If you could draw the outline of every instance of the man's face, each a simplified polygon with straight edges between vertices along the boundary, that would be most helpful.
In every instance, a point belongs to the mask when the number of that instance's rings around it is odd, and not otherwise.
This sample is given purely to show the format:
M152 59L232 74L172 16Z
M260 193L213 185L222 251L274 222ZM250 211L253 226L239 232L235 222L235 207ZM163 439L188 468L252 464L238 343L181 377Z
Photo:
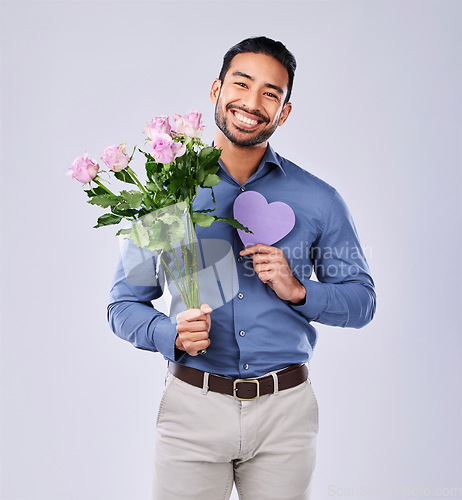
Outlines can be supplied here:
M230 142L239 147L249 147L258 145L266 142L278 126L283 124L289 115L291 108L291 103L283 104L287 94L288 76L286 68L278 61L272 57L264 54L243 53L235 56L232 60L228 71L223 81L215 80L212 86L211 99L215 104L215 117L216 125Z

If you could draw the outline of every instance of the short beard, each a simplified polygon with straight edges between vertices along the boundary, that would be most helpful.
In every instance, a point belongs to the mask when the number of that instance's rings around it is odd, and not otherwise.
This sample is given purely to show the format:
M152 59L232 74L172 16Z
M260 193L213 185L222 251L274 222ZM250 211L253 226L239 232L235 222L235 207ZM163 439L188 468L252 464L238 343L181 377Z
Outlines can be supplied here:
M269 139L276 129L278 125L277 121L271 128L262 131L255 136L248 139L240 140L233 135L229 128L226 120L224 116L220 111L219 105L220 99L219 95L215 108L215 122L217 126L229 141L236 146L245 148L246 147L252 147L263 143ZM238 130L244 133L249 133L249 131L245 129L238 128Z

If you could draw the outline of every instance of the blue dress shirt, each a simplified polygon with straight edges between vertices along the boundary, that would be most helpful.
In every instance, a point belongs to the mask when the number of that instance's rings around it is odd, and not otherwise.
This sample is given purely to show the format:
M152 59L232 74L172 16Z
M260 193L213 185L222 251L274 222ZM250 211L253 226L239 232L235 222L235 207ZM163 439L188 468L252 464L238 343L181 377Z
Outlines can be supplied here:
M294 275L306 288L306 298L303 304L295 305L281 299L252 272L251 259L238 254L244 247L235 229L223 222L216 222L209 228L196 227L197 239L217 238L229 242L233 249L238 279L238 294L211 312L210 345L205 354L193 357L175 348L176 326L167 316L153 308L151 301L162 295L162 289L156 282L135 284L126 278L121 258L114 278L108 309L108 319L113 332L138 348L160 352L166 359L208 372L233 378L253 378L292 364L305 363L311 358L317 339L317 333L312 321L334 326L360 328L370 322L375 312L375 297L374 284L351 216L343 200L335 189L323 181L277 154L269 146L257 170L242 187L227 171L221 162L218 174L222 181L214 188L217 209L213 214L223 217L233 217L233 202L244 190L254 190L264 195L268 202L281 201L289 205L295 213L295 225L291 232L273 245L282 248ZM214 207L209 189L199 189L194 206L196 210ZM318 280L311 279L313 272Z

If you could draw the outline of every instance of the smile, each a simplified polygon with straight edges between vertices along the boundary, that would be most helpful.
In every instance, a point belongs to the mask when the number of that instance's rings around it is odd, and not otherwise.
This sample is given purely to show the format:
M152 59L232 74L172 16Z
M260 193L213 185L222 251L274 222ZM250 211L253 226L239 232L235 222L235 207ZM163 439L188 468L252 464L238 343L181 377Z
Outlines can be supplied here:
M250 125L257 125L259 122L256 120L248 118L244 116L237 112L235 112L234 115L240 122Z

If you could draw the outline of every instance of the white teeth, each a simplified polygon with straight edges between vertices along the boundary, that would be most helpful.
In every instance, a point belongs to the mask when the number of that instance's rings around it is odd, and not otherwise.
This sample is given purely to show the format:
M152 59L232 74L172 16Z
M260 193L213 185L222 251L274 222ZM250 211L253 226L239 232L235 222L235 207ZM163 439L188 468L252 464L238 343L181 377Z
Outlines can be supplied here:
M250 119L238 113L235 113L235 115L238 120L243 122L247 124L253 125L257 125L258 123L258 121Z

